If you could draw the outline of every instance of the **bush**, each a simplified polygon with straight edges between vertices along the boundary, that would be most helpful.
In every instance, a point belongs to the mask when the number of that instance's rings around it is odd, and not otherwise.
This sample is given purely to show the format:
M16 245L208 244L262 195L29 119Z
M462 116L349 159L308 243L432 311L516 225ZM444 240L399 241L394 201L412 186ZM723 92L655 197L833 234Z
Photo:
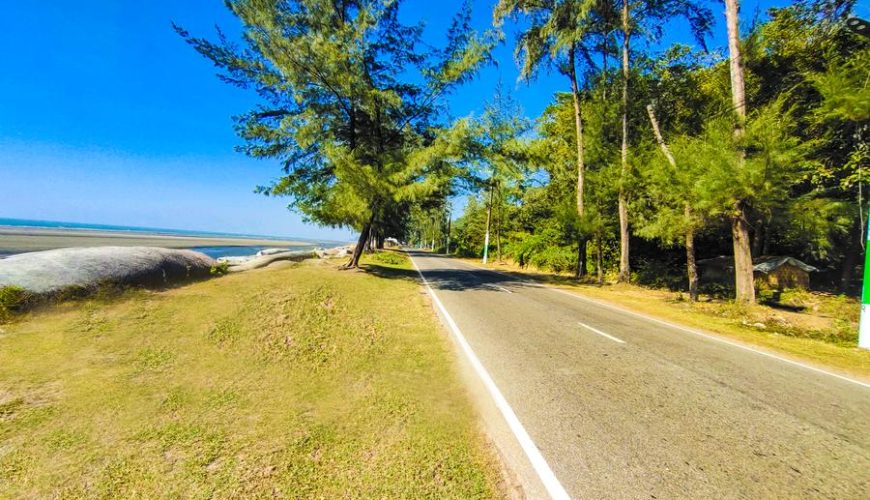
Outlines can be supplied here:
M529 263L542 270L550 270L558 273L563 272L569 272L575 269L576 265L576 250L569 247L546 247L546 248L531 255Z
M26 306L29 299L29 294L22 288L15 286L0 287L0 322L8 320L14 313L21 312Z
M395 252L383 251L385 252L378 252L371 255L371 260L378 263L390 265L402 265L407 262L407 258L404 254L400 254Z
M229 271L229 263L224 261L225 262L219 262L211 266L210 270L210 274L218 276L227 274Z

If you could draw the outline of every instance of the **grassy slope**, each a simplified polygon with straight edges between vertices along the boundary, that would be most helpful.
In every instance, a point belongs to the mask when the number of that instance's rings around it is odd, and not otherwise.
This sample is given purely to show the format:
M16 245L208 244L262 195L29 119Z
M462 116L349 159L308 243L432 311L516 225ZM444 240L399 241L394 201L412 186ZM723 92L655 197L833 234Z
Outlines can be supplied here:
M514 264L488 264L491 269L518 274L642 313L679 324L719 334L800 360L870 379L870 351L855 347L859 306L854 300L846 301L835 297L821 302L821 307L811 307L809 312L799 313L783 311L760 305L749 308L740 308L725 303L705 303L693 304L676 299L677 293L631 285L607 285L579 284L570 277L518 269ZM463 259L472 264L480 266L480 260ZM848 329L849 339L844 333Z
M2 326L0 337L0 497L43 496L152 497L439 497L472 498L497 496L497 468L477 428L471 407L453 369L451 351L417 285L407 280L336 270L333 262L252 271L162 292L132 292L115 300L67 303Z

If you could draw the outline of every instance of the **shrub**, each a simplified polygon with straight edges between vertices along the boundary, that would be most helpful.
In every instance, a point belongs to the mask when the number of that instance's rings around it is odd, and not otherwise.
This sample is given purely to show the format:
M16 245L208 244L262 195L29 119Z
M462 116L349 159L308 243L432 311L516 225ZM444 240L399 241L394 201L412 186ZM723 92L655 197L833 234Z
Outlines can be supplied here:
M548 247L531 255L529 263L542 270L550 270L558 273L572 271L576 265L576 251L570 247Z
M229 263L224 261L223 262L219 262L211 266L210 270L210 274L218 276L227 274L229 271Z
M398 254L400 253L385 251L387 252L378 252L371 255L371 260L374 262L390 265L404 265L407 261L407 257L403 254Z
M15 313L22 311L26 306L29 299L29 294L22 288L15 286L5 286L0 288L0 322L6 321Z

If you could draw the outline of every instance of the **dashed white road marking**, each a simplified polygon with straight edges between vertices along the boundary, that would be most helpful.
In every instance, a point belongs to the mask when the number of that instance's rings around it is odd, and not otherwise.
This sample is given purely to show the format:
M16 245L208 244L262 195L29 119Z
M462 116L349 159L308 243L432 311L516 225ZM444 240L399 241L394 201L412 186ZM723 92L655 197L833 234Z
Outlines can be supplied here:
M609 339L618 343L625 344L626 342L620 339L615 337L595 328L581 322L578 322L579 325L599 335Z
M773 359L788 364L855 384L865 388L870 388L870 383L868 383L832 372L761 350L711 334L679 325L597 300L582 296L576 293L552 286L535 282L530 279L518 277L507 273L479 266L462 261L461 264L477 269L512 278L533 287L544 288L567 295L575 299L600 306L611 310L629 315L666 326L676 330L694 335Z
M483 383L523 450L550 496L555 500L568 500L570 497L529 435L513 410L479 359L476 355L453 319L430 285L412 257L408 256L419 275L428 293L443 316L461 349L468 359L474 370Z

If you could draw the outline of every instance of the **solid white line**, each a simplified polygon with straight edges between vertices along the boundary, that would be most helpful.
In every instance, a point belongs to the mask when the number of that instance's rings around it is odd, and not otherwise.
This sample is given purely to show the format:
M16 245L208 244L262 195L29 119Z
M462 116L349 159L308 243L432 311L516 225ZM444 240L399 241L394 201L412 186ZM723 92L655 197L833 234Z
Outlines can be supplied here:
M493 288L510 294L514 292L506 288L493 284L485 284L484 286L491 288Z
M625 344L625 341L610 335L604 332L581 322L578 322L579 325L597 334L619 343Z
M870 389L870 384L809 365L783 357L717 336L655 318L642 313L638 313L624 308L586 297L552 286L535 282L529 279L521 278L510 274L464 262L460 263L474 268L509 277L536 287L544 288L573 297L578 300L593 304L615 311L630 315L666 326L683 332L688 333L731 346L808 370L855 384Z
M561 484L514 412L479 359L476 355L445 307L429 284L413 258L409 255L410 260L418 273L428 293L445 319L456 340L489 393L532 465L546 489L552 498L558 500L571 498Z

